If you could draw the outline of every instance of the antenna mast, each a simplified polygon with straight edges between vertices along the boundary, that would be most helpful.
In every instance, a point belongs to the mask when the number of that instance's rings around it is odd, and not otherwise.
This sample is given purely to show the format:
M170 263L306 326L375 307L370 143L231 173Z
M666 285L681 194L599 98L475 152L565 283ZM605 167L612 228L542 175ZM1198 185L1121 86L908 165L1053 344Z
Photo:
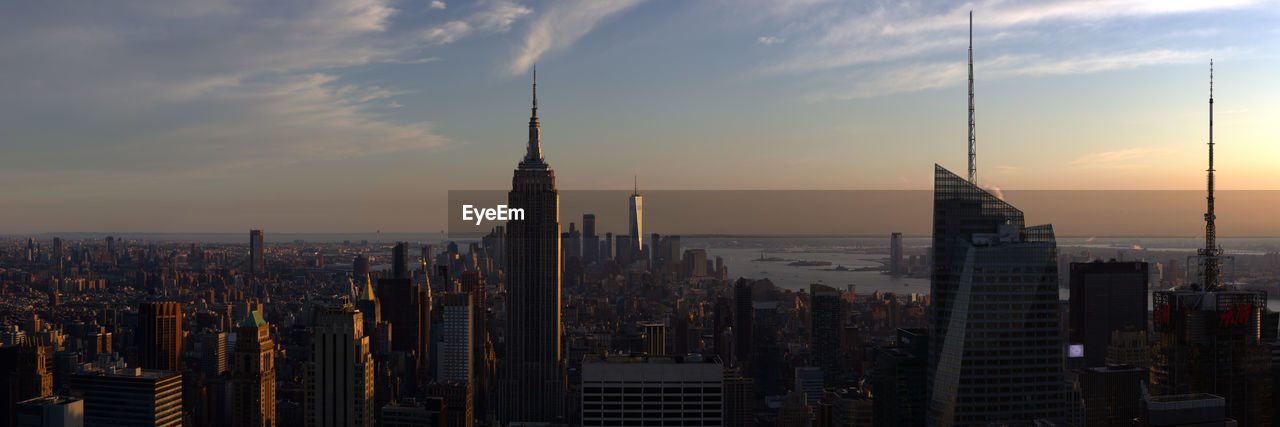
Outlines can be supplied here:
M972 42L973 27L972 20L972 11L970 11L969 45L968 56L968 67L969 77L968 81L969 97L969 124L968 147L968 178L971 183L977 185L976 156L975 118L974 95L973 49Z
M1209 166L1207 170L1207 210L1203 217L1206 222L1205 239L1205 248L1199 252L1204 258L1205 266L1204 287L1206 291L1216 290L1220 285L1220 259L1222 251L1216 244L1216 237L1214 187L1214 174L1215 170L1213 165L1214 157L1213 126L1213 62L1211 58L1210 65L1209 129L1209 137L1208 141L1209 153Z

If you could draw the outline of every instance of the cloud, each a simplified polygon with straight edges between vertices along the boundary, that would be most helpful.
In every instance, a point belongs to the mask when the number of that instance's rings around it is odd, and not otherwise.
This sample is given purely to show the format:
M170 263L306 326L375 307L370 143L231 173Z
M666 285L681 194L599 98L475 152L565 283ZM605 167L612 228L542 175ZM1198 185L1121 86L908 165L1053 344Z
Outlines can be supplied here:
M785 39L777 37L771 36L762 36L757 39L757 44L769 46L784 43Z
M528 32L524 38L523 45L509 64L506 70L509 75L517 75L526 72L532 64L549 51L567 48L594 29L602 21L638 4L643 0L563 0L554 4L544 11L533 21Z
M383 119L378 112L392 107L399 90L343 80L345 68L378 63L426 63L435 58L414 58L417 47L388 24L397 12L387 0L279 1L244 9L239 1L203 0L164 3L128 2L122 8L86 8L45 2L0 5L0 93L6 93L6 103L0 103L0 137L10 155L0 159L0 168L32 172L43 169L162 171L170 175L151 175L150 179L195 171L227 171L246 164L279 164L317 159L337 159L436 146L447 142L426 122L396 122Z
M436 0L432 0L427 8L432 9L446 9L446 4L444 1Z
M430 28L424 31L422 35L423 39L430 43L437 44L448 44L458 40L468 35L472 32L472 26L464 21L451 21L435 27Z
M1152 147L1141 147L1118 150L1099 152L1087 154L1071 162L1070 165L1081 168L1098 169L1120 169L1150 166L1154 157L1166 155L1171 152L1167 149Z
M513 23L532 12L528 7L506 0L483 1L477 5L480 9L463 20L454 20L429 28L422 32L421 38L429 43L439 45L449 44L477 33L487 34L502 33L509 31Z
M757 76L812 75L834 70L847 71L863 81L849 87L803 97L807 99L850 99L964 84L964 78L939 81L956 75L954 69L943 64L963 64L968 39L969 11L974 10L975 65L981 79L1031 75L1078 74L1162 64L1178 64L1203 60L1211 54L1240 51L1230 46L1201 47L1196 42L1215 34L1215 30L1170 26L1164 30L1137 30L1133 20L1245 8L1259 4L1250 0L1215 2L1118 0L1011 2L1000 0L984 0L956 6L909 2L882 2L834 3L799 1L756 8L768 16L763 19L779 26L777 35L758 38L757 44L771 45L773 38L786 41L786 48L768 51L776 57L766 59L751 72ZM1108 32L1128 34L1124 51L1096 36L1104 27ZM914 83L899 77L905 75L923 79Z

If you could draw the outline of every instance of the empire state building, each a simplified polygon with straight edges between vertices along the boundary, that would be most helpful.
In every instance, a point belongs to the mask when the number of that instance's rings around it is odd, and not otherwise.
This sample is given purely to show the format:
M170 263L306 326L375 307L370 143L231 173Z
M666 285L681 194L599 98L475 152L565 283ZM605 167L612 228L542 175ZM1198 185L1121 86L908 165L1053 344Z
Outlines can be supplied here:
M559 200L553 172L541 155L537 108L535 71L533 89L533 101L526 154L514 172L508 206L525 210L524 220L508 221L506 240L508 275L506 348L504 381L506 386L504 422L553 422L562 414L565 388L561 350L561 294Z

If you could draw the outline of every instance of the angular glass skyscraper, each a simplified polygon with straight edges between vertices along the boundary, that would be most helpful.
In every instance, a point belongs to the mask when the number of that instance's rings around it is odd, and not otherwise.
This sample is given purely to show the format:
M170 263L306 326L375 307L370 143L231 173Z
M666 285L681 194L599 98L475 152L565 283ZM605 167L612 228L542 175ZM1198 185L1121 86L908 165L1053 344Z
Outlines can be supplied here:
M506 236L508 279L505 375L504 424L510 422L551 422L563 417L565 382L561 349L561 284L559 202L554 173L541 155L535 84L527 152L514 174L508 205L525 211L524 219L508 221Z
M1063 377L1063 352L1059 308L1056 243L1051 225L1026 227L1021 211L962 178L935 164L933 236L934 269L931 278L932 308L927 386L930 391L928 425L969 425L999 422L1019 423L1062 416L1066 401Z

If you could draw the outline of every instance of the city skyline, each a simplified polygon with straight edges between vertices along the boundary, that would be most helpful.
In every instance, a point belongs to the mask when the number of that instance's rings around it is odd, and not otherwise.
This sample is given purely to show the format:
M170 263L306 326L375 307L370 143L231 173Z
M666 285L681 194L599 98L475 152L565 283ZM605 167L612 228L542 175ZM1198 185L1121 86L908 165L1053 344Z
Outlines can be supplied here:
M968 10L974 9L974 56L980 185L1011 189L1200 189L1206 59L1218 59L1218 156L1220 189L1273 189L1276 128L1265 120L1280 109L1268 97L1277 63L1267 52L1276 30L1264 24L1278 12L1268 3L1232 2L1209 4L1131 2L869 6L813 2L769 3L746 13L716 2L678 5L634 1L527 4L500 1L391 4L369 0L325 3L307 11L287 4L265 11L228 3L177 4L162 8L137 6L102 14L93 30L83 28L89 12L42 5L13 5L18 45L2 48L1 89L12 95L1 136L14 143L0 168L10 181L0 204L9 213L0 233L76 231L239 231L251 227L282 231L435 230L418 215L454 189L503 188L511 151L523 139L506 120L528 104L521 90L534 59L544 68L544 117L553 123L545 147L569 189L623 189L638 174L654 189L924 189L930 180L922 165L934 161L959 171L964 160L965 47ZM178 52L195 49L227 61L196 72L202 62ZM199 22L184 41L168 41L174 23ZM119 60L67 56L89 47L117 55ZM292 25L273 27L249 17L251 11ZM228 25L246 29L237 38L219 38ZM695 54L713 46L723 49L724 57ZM745 174L739 164L769 164ZM77 61L97 61L98 67L76 67ZM286 36L326 34L303 41ZM247 47L259 38L281 41Z

